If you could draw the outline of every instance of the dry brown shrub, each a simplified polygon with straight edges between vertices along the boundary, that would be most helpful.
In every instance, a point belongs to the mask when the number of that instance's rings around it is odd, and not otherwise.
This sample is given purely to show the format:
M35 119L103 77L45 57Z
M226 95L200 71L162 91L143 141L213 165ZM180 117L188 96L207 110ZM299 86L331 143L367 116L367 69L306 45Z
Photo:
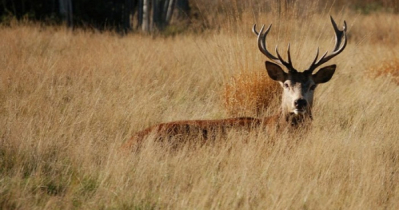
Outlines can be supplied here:
M229 115L236 116L258 116L262 115L263 111L267 108L273 105L273 101L278 100L281 93L278 83L270 79L265 71L257 71L255 72L242 72L232 77L231 81L225 85L222 96L223 96L224 107Z
M369 69L369 77L373 78L382 77L380 76L390 77L390 78L395 84L399 85L399 59L390 59L392 60L387 60Z

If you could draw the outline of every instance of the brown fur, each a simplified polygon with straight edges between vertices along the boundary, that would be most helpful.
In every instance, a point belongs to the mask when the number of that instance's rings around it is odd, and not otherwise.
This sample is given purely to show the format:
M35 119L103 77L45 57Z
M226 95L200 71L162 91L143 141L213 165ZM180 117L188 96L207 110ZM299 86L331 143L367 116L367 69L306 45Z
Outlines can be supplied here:
M261 120L255 118L245 117L241 118L235 118L216 120L197 120L179 121L166 123L162 123L148 128L141 131L137 133L123 146L129 148L136 147L142 144L143 140L147 137L153 135L154 139L159 142L169 141L171 139L175 137L184 137L179 140L174 139L180 142L184 140L188 135L193 136L198 136L204 143L210 138L214 137L219 134L225 134L229 128L238 127L249 129L257 127L261 124ZM175 145L178 142L174 142Z
M265 129L269 134L288 127L296 128L302 123L303 119L299 120L295 117L283 116L281 113L276 115L271 116L261 119L248 117L232 118L216 120L197 120L179 121L157 124L141 131L137 133L129 140L124 144L123 148L134 149L139 149L147 137L153 137L155 141L169 144L169 146L176 147L180 144L188 143L185 141L192 138L186 138L189 136L195 136L198 141L194 143L203 144L219 135L225 135L230 129L240 129L248 131L255 129Z

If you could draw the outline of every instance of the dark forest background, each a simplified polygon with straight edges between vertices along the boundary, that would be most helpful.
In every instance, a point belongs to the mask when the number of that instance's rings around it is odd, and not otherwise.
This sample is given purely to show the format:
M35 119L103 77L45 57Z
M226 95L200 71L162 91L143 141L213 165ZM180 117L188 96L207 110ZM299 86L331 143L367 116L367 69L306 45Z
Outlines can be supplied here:
M81 0L77 1L71 0L0 0L0 22L4 25L14 20L21 21L30 21L39 22L43 24L52 24L59 25L63 24L71 28L89 28L101 30L116 30L122 32L140 31L149 32L158 32L168 30L181 31L186 29L188 25L194 22L205 28L210 26L209 22L217 15L227 15L239 17L241 12L251 9L254 13L259 12L266 12L274 7L282 8L291 7L298 7L306 12L306 5L314 5L315 1L322 8L329 4L334 8L341 9L345 7L357 12L364 13L381 12L399 13L399 0L337 0L333 1L297 0L250 0L246 1L236 0Z

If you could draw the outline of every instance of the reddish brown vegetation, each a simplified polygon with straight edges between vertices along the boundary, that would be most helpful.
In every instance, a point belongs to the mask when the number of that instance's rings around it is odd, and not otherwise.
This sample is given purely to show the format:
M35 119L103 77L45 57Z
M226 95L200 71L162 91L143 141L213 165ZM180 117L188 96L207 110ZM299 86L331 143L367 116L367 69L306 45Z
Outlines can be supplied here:
M394 59L392 60L388 60L384 62L383 62L377 66L374 67L369 70L369 76L373 78L384 76L386 77L390 77L395 84L399 85L399 59Z
M269 78L265 70L260 71L252 72L243 72L233 77L230 82L225 85L222 95L223 99L224 106L228 114L232 116L260 116L262 113L262 111L269 107L273 101L278 100L281 96L281 89L279 86L279 84Z

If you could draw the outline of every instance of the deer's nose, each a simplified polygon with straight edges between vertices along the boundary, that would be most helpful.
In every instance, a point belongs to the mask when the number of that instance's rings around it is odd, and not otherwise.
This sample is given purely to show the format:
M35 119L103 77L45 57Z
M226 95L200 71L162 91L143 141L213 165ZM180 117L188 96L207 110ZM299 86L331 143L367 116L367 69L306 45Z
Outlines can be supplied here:
M295 108L298 109L302 109L306 107L307 105L307 101L304 99L298 99L294 101Z

